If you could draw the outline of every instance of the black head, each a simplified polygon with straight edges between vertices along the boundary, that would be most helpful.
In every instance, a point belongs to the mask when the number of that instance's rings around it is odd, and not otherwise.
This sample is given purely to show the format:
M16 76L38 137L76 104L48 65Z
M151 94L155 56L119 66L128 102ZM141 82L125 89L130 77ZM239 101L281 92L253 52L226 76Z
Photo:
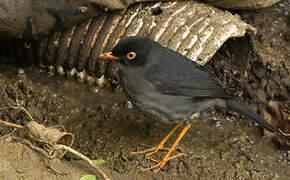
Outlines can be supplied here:
M113 48L112 52L106 53L100 55L100 58L105 59L112 59L117 60L123 65L128 66L126 65L135 66L140 66L146 63L146 58L147 56L151 50L155 43L155 42L149 39L149 38L137 36L132 36L123 39L117 43L117 45Z

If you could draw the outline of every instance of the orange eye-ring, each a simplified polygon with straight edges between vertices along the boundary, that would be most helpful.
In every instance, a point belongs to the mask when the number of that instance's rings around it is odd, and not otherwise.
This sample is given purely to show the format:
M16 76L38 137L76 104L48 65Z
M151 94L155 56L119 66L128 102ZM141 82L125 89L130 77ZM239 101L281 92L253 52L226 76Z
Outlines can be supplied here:
M127 58L127 59L131 60L135 59L136 55L136 53L134 52L129 52L129 54L128 52L126 56Z

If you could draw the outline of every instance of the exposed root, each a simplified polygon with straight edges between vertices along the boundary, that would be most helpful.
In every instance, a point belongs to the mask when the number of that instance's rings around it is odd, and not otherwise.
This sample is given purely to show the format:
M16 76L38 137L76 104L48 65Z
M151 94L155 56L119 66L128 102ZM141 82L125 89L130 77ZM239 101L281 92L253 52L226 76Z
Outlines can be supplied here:
M92 166L102 175L105 180L110 180L110 178L101 170L99 166L98 166L93 162L94 161L90 159L81 153L67 146L58 144L59 145L54 145L53 149L54 148L56 150L65 150L70 152L81 158L86 161Z
M13 137L13 139L18 140L27 145L32 149L42 154L48 159L58 158L59 159L64 156L64 154L68 151L72 153L86 161L98 171L102 176L106 180L110 180L110 178L90 159L74 149L70 148L74 141L74 135L65 131L64 127L60 126L46 127L43 125L36 122L28 111L22 106L18 102L16 106L10 106L6 108L11 108L18 109L27 114L32 121L29 122L24 126L13 123L7 122L0 119L0 123L6 126L20 129L25 130L26 134L33 140L37 142L37 144L43 146L40 147L27 140L16 138L18 137ZM66 174L58 170L49 165L50 169L59 174Z
M22 129L26 129L25 128L24 126L13 123L10 123L0 119L0 123L6 126L11 127Z

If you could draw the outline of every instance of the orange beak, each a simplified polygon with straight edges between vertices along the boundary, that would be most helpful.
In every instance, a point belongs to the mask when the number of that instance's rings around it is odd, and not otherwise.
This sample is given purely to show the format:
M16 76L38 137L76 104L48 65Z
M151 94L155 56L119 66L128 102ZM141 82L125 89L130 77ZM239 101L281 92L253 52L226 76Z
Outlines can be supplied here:
M99 55L99 58L102 59L119 60L119 57L112 55L112 52L106 52L108 53L103 53Z

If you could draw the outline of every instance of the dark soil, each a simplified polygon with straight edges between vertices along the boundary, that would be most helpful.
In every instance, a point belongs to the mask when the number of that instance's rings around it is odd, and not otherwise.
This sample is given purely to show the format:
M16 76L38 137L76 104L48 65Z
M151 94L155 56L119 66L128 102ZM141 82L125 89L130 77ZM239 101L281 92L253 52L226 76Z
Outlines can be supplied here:
M113 92L109 89L103 89L82 84L57 76L48 76L37 67L33 65L25 66L25 74L18 74L18 66L13 63L13 57L1 56L0 71L0 119L23 125L30 120L27 116L18 110L6 108L17 102L24 107L33 117L36 121L47 126L62 125L76 136L73 148L83 153L93 159L99 159L119 155L102 166L105 173L113 179L287 179L290 175L290 153L274 143L270 138L264 137L261 128L237 114L219 109L205 111L200 118L183 138L176 153L182 152L187 155L171 161L158 173L148 172L141 172L138 167L150 167L154 163L146 159L143 155L131 156L130 152L143 149L157 144L171 129L172 125L163 124L150 120L130 104L122 91ZM237 12L249 23L256 27L259 32L255 35L251 34L244 38L232 39L226 43L206 67L216 75L230 90L238 98L258 111L265 108L272 113L269 101L277 101L283 112L289 112L289 57L290 53L289 38L289 1L285 0L275 6L261 10ZM12 136L27 138L21 130L0 126L0 179L65 179L78 179L83 175L97 173L84 162L68 153L60 160L50 160L19 141L13 140ZM161 159L165 152L156 153L155 158ZM287 130L286 125L280 122L276 124ZM169 141L167 145L171 145L178 132ZM62 171L61 175L55 171Z

